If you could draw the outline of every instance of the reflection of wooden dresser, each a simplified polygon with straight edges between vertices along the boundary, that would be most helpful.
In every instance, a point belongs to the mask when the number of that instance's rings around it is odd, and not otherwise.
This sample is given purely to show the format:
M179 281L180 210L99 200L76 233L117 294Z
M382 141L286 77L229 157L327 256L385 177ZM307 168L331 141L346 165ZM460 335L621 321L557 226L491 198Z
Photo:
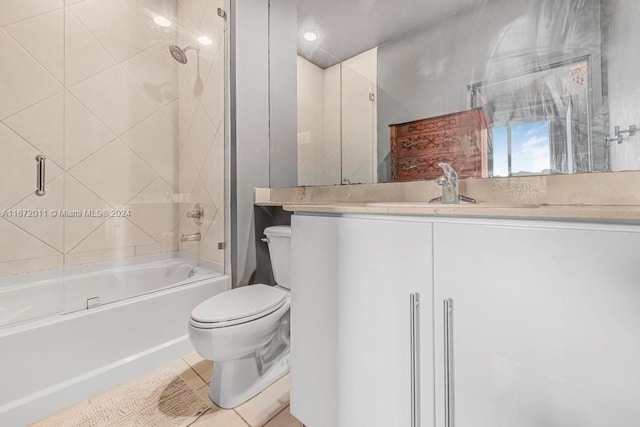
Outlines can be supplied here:
M443 174L438 162L449 162L458 173L459 178L486 177L488 172L487 153L487 145L488 137L486 120L481 109L473 110L399 124L390 125L392 168L392 181L406 181L426 179L434 179Z

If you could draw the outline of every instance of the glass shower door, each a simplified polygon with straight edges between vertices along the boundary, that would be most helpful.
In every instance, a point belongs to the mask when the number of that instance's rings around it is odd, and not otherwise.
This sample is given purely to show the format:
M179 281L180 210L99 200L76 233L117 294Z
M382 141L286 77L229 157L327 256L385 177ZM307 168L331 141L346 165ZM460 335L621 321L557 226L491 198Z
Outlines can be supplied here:
M64 197L64 133L63 128L64 106L64 9L55 2L26 2L14 0L0 10L0 251L0 327L63 312L64 305L63 268L64 241L62 213Z

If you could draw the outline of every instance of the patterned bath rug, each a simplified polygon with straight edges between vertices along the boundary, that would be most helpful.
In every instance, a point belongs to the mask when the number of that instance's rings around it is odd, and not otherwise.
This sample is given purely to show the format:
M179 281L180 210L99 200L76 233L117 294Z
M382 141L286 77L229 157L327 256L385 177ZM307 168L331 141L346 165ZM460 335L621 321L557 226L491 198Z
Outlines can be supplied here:
M170 368L156 371L126 383L104 393L66 409L32 425L32 427L143 427L184 427L192 423L209 409L210 405L201 398L174 369Z

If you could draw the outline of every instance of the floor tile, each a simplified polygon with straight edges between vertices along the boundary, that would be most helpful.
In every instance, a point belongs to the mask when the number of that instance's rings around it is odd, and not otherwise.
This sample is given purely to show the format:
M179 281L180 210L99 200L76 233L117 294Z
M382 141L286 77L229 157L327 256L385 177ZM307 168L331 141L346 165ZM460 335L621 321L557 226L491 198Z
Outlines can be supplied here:
M263 427L302 427L302 423L290 414L289 407L281 412Z
M213 373L213 362L207 360L203 358L198 354L194 352L184 357L183 356L183 360L193 368L200 377L204 380L206 384L210 383Z
M216 409L212 409L205 413L200 418L190 425L192 427L247 427L247 424L232 410L223 410L218 408Z
M193 352L183 357L182 360L183 360L192 367L199 362L206 360L200 356L197 352Z
M205 360L199 362L192 366L192 367L196 372L206 383L206 384L210 384L212 378L213 372L213 362Z
M175 362L170 365L187 383L192 389L197 390L203 387L206 387L206 384L203 380L187 363L181 360Z
M290 380L288 375L287 375L250 400L234 409L249 423L251 427L257 427L262 426L289 405Z

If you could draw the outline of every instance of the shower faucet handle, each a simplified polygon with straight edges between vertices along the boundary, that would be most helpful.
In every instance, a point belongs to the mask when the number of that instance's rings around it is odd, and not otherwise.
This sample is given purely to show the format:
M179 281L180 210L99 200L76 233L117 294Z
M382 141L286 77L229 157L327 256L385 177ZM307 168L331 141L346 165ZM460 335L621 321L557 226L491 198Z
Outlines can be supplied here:
M202 225L204 217L204 210L200 203L197 203L192 210L187 212L186 214L187 218L193 219L197 226L198 225Z

